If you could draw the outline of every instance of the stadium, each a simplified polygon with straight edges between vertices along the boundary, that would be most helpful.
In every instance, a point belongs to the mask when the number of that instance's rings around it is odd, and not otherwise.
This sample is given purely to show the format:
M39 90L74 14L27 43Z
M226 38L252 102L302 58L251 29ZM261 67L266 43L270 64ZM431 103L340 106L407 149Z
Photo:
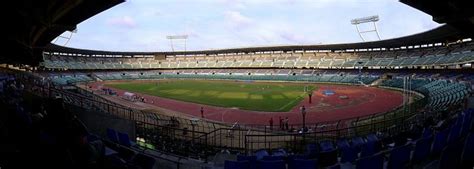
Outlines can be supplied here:
M410 35L381 40L376 24L378 15L350 20L363 41L331 44L276 45L194 50L175 50L173 40L187 40L187 35L166 36L171 43L172 51L123 51L79 48L53 43L58 38L66 38L68 43L78 24L126 1L119 0L42 1L25 0L2 6L8 24L1 30L4 49L0 58L1 141L0 148L0 168L58 168L223 169L242 169L389 168L474 168L474 71L474 41L474 10L468 2L448 0L432 1L399 0L405 5L430 15L440 26ZM360 31L358 24L373 23L374 30ZM378 40L365 41L363 33L376 33ZM63 36L65 32L73 32L68 36Z

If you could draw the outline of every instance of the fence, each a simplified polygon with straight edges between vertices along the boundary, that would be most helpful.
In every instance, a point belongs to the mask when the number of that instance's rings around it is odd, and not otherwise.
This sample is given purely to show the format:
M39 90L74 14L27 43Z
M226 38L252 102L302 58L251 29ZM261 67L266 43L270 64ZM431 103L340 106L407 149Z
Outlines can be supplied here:
M422 99L412 103L410 111L400 108L386 113L356 118L320 123L306 124L307 132L303 134L299 130L290 132L270 130L267 126L257 125L241 125L233 128L227 124L218 123L203 121L195 121L183 118L160 115L152 112L148 112L137 110L120 105L106 99L95 93L77 87L76 93L57 89L52 89L52 94L61 96L69 103L84 107L97 109L119 117L135 121L137 137L143 138L150 144L155 145L155 148L166 151L171 151L163 142L174 142L180 145L168 145L174 148L186 145L191 145L198 148L208 150L211 154L213 149L226 148L242 151L251 151L256 149L265 148L285 147L297 150L300 148L294 146L306 142L316 141L322 139L333 139L341 137L347 137L366 134L372 132L381 131L386 132L390 130L394 132L404 131L405 127L393 127L396 126L406 126L413 123L407 120L414 117L416 110L423 106L427 99ZM186 156L199 157L203 156L202 152L195 152L184 149L183 150L177 149L175 153ZM293 124L299 128L303 128L301 124ZM405 112L412 112L410 115Z
M334 139L342 137L348 137L365 134L378 131L395 133L403 131L410 125L416 123L417 116L416 111L426 103L426 97L411 104L411 110L405 110L401 108L386 113L328 122L320 123L306 124L308 131L304 133L297 130L293 132L269 130L267 126L257 125L242 125L232 126L228 124L219 123L199 120L199 121L176 117L161 115L155 113L133 109L113 102L91 91L80 88L76 88L73 90L66 90L52 87L46 88L43 87L39 93L46 97L50 97L61 96L66 103L87 109L97 110L117 117L130 120L136 122L136 136L144 139L147 144L152 144L155 149L180 155L198 158L202 158L215 152L215 150L223 148L249 152L258 149L283 147L297 151L301 150L301 146L305 143L312 142L324 139ZM293 124L298 128L302 128L302 124Z

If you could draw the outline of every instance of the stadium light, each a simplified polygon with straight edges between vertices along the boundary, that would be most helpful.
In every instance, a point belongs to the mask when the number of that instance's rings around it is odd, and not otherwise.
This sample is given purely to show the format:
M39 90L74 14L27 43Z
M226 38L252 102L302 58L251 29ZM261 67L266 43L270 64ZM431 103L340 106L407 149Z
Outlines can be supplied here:
M170 40L170 45L173 52L175 51L174 48L173 40L184 40L184 50L186 53L186 44L188 37L188 35L169 35L165 37Z
M353 19L351 20L351 24L357 25L358 24L371 22L375 22L379 21L379 16L377 15L373 15L375 16L372 16L360 18Z
M381 40L376 23L376 21L377 23L380 19L378 15L373 15L375 16L371 16L359 18L353 19L351 20L351 24L355 25L358 33L361 38L364 42L366 41L362 34L366 33L375 32L378 38L378 40ZM360 24L370 23L371 21L373 24L373 28L368 30L361 31L359 27L359 23Z

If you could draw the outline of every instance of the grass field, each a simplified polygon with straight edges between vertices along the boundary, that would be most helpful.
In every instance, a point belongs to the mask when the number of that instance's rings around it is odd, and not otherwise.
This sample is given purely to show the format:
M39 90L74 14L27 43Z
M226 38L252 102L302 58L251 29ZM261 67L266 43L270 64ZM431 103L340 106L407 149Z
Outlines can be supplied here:
M108 84L106 86L134 92L178 100L203 104L224 107L235 107L241 109L261 111L289 111L308 95L304 92L305 84L289 83L274 83L244 82L222 81L183 80L164 80L166 81L148 82L128 82ZM308 90L312 91L316 89L316 85L309 85Z

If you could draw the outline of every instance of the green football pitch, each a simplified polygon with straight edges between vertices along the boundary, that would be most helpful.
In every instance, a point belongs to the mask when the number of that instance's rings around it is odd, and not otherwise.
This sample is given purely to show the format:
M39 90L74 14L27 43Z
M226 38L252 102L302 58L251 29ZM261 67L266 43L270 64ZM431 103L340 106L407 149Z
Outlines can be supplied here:
M312 91L316 89L316 85L311 85L295 83L252 82L220 81L186 80L163 80L152 82L117 82L105 85L107 86L133 92L151 95L178 100L222 107L235 108L260 111L289 111L307 96L307 92L305 92L305 85L308 91Z

